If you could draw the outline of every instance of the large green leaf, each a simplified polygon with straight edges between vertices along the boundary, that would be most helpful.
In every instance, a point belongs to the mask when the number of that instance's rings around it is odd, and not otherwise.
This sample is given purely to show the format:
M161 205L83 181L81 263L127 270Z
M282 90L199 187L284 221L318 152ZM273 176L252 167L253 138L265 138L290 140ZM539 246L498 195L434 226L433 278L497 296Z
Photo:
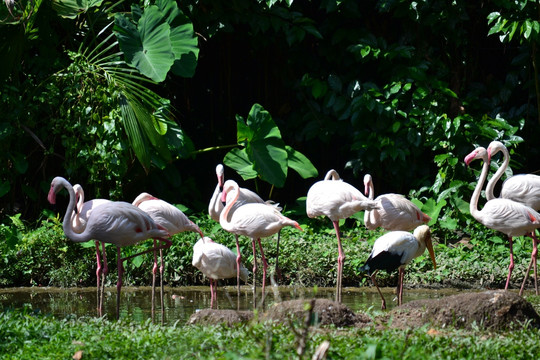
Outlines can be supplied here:
M73 19L77 17L79 14L84 13L91 7L98 7L102 5L103 0L52 0L52 7L61 17Z
M242 149L235 148L228 152L225 156L223 161L225 165L233 169L245 180L256 178L258 174L253 168L253 165L246 152L244 148Z
M307 157L298 151L289 146L286 146L286 150L288 154L288 166L297 172L304 179L318 176L318 171Z
M198 55L199 51L198 47L198 41L191 22L178 8L176 2L168 0L157 0L156 5L160 10L165 20L171 27L170 37L172 48L175 58L174 64L171 69L174 74L184 77L193 77L197 63Z
M135 67L143 74L155 81L159 82L164 80L175 59L170 40L170 28L169 24L163 21L163 17L157 6L151 6L146 8L139 20L137 27L127 19L124 15L118 14L115 17L115 24L114 31L117 36L120 48L124 52L127 63Z

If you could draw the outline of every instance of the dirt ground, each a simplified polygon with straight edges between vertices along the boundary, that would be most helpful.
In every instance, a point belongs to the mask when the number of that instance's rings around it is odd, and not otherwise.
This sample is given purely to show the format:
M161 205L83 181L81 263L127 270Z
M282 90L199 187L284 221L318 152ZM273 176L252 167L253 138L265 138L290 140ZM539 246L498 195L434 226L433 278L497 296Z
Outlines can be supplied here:
M274 304L258 316L259 321L274 321L286 323L292 321L306 321L306 314L310 315L309 324L318 326L333 325L337 327L359 327L374 326L378 328L413 328L429 324L442 327L452 326L458 328L467 328L476 327L494 330L503 330L521 327L525 324L540 328L540 317L536 312L531 304L516 294L511 292L501 290L458 294L437 299L418 300L406 303L381 316L374 319L360 312L356 313L344 305L327 299L304 299L292 300ZM254 320L254 314L250 311L220 310L204 309L192 315L187 323L206 325L223 323L229 325L248 322ZM311 313L308 307L312 307Z

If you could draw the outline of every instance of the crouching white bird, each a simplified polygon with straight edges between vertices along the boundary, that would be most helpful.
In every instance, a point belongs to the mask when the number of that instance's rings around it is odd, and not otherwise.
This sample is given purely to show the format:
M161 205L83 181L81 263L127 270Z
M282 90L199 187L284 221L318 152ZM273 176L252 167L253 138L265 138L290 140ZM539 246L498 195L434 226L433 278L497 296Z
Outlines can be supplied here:
M413 233L402 231L397 231L389 232L378 238L375 242L371 253L365 264L360 270L367 272L370 276L373 283L376 287L382 300L382 309L386 308L385 300L376 282L375 276L379 269L391 272L399 268L398 293L398 305L402 304L404 269L407 264L413 259L423 254L426 248L427 248L435 269L436 265L435 257L431 239L431 235L430 228L426 225L421 225L416 228Z
M203 237L197 241L193 248L193 254L192 265L201 271L210 280L211 298L211 307L213 307L214 301L217 300L217 280L222 279L233 278L237 276L237 255L224 245L214 242L210 237ZM246 282L248 278L248 270L241 264L239 273L242 280Z

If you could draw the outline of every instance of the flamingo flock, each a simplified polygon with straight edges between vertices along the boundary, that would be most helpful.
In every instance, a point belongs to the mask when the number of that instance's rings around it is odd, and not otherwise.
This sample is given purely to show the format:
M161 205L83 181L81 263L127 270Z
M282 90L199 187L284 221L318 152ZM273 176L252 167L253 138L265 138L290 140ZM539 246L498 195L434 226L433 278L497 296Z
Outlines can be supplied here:
M298 222L283 215L278 205L263 199L252 191L241 187L233 180L225 181L223 164L216 167L217 184L208 206L208 215L228 232L234 234L236 242L236 253L204 235L200 228L176 207L145 192L141 193L132 203L102 199L84 200L84 192L80 184L73 186L63 177L54 177L47 199L55 205L57 193L66 188L70 199L63 221L64 234L73 242L95 241L97 266L96 270L99 314L103 303L103 289L108 271L105 244L112 244L117 247L117 313L118 317L124 261L139 255L152 252L155 256L152 271L152 310L154 306L156 275L159 269L161 284L161 306L163 310L163 251L171 246L173 234L191 230L201 237L193 246L193 266L210 279L211 307L217 302L217 280L236 277L238 295L240 295L240 281L248 282L248 271L242 263L239 236L250 238L253 255L253 280L254 306L256 302L257 245L260 252L263 269L262 290L264 300L268 265L260 239L279 233L283 227L290 226L303 231ZM306 215L311 218L323 216L330 219L335 230L338 248L336 284L336 301L341 302L343 269L345 261L339 222L364 210L364 224L369 231L381 227L388 232L375 240L371 253L360 270L369 275L382 300L381 308L386 309L386 302L374 278L380 269L390 273L398 269L397 305L402 305L404 273L405 266L427 250L435 268L436 262L429 225L431 218L403 195L390 193L375 197L373 178L367 173L364 178L364 193L342 179L334 169L328 171L324 179L316 182L309 188L306 200ZM494 194L495 186L509 165L510 158L507 148L499 141L493 141L488 148L478 147L463 159L467 167L477 158L483 161L482 171L470 201L470 213L480 224L503 233L509 238L510 262L505 288L508 289L514 264L513 237L527 235L533 239L533 249L529 266L520 290L522 296L529 272L533 267L535 291L538 295L537 264L538 242L535 231L540 225L540 176L529 174L512 176L503 183L499 199ZM492 157L500 151L503 155L503 162L486 186L486 201L482 209L478 209L481 191L487 178ZM139 243L148 239L153 239L153 248L127 257L121 257L121 248ZM158 250L160 257L160 267L157 261Z

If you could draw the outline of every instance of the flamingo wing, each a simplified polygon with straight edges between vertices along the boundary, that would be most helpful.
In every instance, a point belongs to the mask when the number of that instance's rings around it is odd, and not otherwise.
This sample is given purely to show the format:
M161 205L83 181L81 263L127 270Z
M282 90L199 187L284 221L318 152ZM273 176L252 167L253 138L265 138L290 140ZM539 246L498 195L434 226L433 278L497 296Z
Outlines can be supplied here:
M393 231L398 230L410 231L419 225L430 220L430 218L426 215L412 202L403 196L398 194L387 194L377 197L379 209L373 211L378 213L378 217L380 222L380 226L387 230Z
M528 206L536 210L540 210L540 176L529 174L520 174L508 178L503 184L501 192L501 197L519 202Z
M524 235L540 227L540 214L531 208L512 200L496 198L487 202L483 208L479 213L477 220L488 227L502 232L511 237Z

